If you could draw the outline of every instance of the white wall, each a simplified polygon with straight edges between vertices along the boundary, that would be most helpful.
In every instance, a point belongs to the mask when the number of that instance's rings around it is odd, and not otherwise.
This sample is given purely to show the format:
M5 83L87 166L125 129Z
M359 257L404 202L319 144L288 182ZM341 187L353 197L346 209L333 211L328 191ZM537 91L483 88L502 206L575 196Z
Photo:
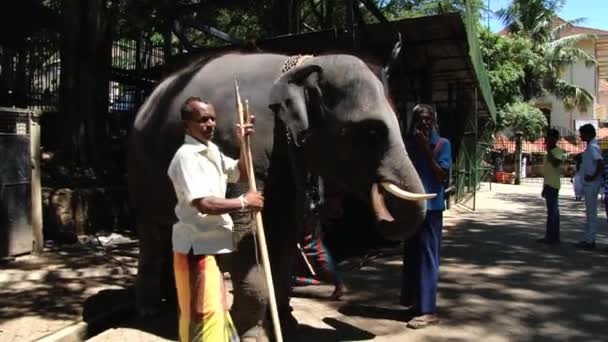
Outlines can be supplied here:
M582 112L577 109L569 110L565 109L561 101L549 94L542 102L551 110L551 126L563 127L570 130L574 130L574 120L579 119L594 119L594 107L592 104L586 112ZM598 92L597 68L594 66L588 67L583 63L576 63L565 68L561 78L569 82L584 88L589 91L592 95L597 96ZM595 56L595 42L590 40L579 43L578 47Z

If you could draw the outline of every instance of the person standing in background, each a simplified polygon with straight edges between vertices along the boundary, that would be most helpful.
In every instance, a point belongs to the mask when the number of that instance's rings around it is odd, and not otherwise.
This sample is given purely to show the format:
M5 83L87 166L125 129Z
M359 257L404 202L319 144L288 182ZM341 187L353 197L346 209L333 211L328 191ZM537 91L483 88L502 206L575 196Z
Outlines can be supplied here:
M599 190L602 184L603 164L603 159L600 148L596 140L596 132L594 126L590 124L585 124L579 128L581 139L587 143L582 159L583 190L585 203L586 214L586 218L584 239L576 244L576 247L588 250L595 249L596 244L597 218L597 206Z
M541 195L546 200L547 214L547 220L545 237L537 240L537 242L547 244L555 244L560 243L560 221L559 206L558 202L560 185L560 173L561 165L564 159L564 151L556 146L559 136L559 132L555 129L549 129L545 137L545 144L547 152L544 162L543 171L544 176L543 189Z

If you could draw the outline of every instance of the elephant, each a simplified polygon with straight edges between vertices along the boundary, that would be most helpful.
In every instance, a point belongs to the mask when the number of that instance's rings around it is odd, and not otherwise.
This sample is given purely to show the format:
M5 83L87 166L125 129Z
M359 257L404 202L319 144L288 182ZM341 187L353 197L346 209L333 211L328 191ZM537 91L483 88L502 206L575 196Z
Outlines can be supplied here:
M372 207L378 218L378 228L386 239L402 240L414 234L424 218L426 195L419 177L406 151L395 111L391 106L382 81L361 59L351 55L340 54L298 57L268 53L239 54L229 53L213 59L196 62L168 77L155 89L137 113L129 139L128 160L128 182L140 240L139 270L136 285L137 303L140 308L154 307L163 296L162 273L170 269L171 226L176 220L173 213L176 200L167 172L170 160L183 141L184 133L179 108L188 97L197 96L214 105L217 115L217 124L214 141L227 156L239 158L240 145L233 132L237 119L235 100L234 79L238 80L242 98L247 99L250 110L255 116L255 132L251 144L256 182L266 198L263 216L280 319L284 334L292 334L297 326L289 305L291 271L303 215L308 211L307 194L312 174L362 199ZM236 251L230 255L231 261L229 268L234 289L234 297L231 311L236 327L242 336L272 330L260 328L260 322L267 322L267 293L261 268L256 261L255 244L251 215L234 214ZM227 197L235 197L247 190L245 184L236 184L228 188Z

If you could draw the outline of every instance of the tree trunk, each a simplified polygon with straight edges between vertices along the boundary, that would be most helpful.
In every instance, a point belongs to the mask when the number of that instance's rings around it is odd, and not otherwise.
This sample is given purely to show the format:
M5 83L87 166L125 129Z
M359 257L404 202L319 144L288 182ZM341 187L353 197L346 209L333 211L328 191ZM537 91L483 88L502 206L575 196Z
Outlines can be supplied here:
M163 33L162 31L163 37L163 50L164 64L168 64L171 58L172 54L172 34L171 25L172 25L171 21L168 17L164 22Z
M268 12L269 16L267 18L270 28L270 32L274 35L279 35L286 34L291 32L291 24L292 20L291 15L291 9L293 4L293 0L273 0L271 11Z
M111 29L106 0L92 0L88 1L72 0L63 0L62 4L63 22L63 31L61 55L61 83L60 110L65 119L65 130L63 146L67 158L74 160L81 166L94 168L98 175L102 174L107 168L109 139L106 127L109 92L109 84L111 65Z
M297 34L301 32L301 14L302 0L291 0L291 7L289 12L290 22L290 33L292 33Z
M333 27L334 25L333 18L334 20L335 10L335 0L325 0L325 19L323 24L323 28L327 29Z

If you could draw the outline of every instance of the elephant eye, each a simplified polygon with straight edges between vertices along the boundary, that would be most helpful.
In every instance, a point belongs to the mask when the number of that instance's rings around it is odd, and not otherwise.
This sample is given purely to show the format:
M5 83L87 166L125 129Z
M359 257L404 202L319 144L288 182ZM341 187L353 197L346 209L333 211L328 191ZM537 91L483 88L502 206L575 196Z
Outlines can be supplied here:
M365 141L369 146L376 146L385 143L388 135L387 127L382 121L376 120L366 120L359 123L358 128L358 135L361 141Z
M331 109L335 108L340 103L344 100L346 94L344 91L325 82L320 84L323 101L324 107Z
M277 114L278 113L279 113L281 106L281 104L277 103L273 103L275 104L270 104L269 107L273 113Z

